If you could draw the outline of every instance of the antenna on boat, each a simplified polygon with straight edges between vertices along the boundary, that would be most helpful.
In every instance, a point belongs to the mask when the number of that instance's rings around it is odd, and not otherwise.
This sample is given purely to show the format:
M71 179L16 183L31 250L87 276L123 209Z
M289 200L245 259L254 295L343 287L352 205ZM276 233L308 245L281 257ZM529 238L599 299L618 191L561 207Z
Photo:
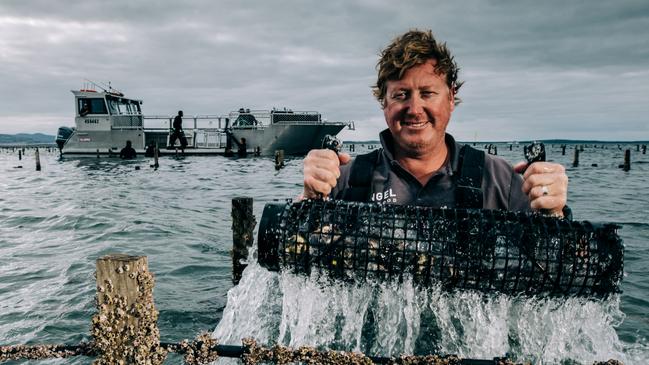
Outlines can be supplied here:
M83 79L86 81L96 87L102 90L103 92L116 94L120 94L124 95L120 91L112 88L111 83L112 82L108 81L108 85L102 82L95 82L91 80L87 79Z
M107 92L106 88L99 84L93 81L88 79L85 79L83 80L90 84L100 89L105 92Z

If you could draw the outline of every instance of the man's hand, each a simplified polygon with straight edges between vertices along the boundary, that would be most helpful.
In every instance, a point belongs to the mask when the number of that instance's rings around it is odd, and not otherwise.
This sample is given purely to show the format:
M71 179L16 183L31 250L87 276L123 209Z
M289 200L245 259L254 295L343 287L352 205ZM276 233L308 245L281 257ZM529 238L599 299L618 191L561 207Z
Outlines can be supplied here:
M560 164L545 162L536 162L528 166L526 162L522 162L513 167L515 171L520 173L525 171L523 176L524 182L522 188L523 192L527 195L530 201L531 208L538 210L547 210L551 215L556 216L563 217L563 210L567 201L567 196L568 178L565 172L565 168Z
M328 196L337 183L337 180L340 176L340 166L348 163L351 159L350 155L346 153L337 154L333 151L328 149L318 149L310 151L304 160L304 187L303 198L317 198L321 196Z

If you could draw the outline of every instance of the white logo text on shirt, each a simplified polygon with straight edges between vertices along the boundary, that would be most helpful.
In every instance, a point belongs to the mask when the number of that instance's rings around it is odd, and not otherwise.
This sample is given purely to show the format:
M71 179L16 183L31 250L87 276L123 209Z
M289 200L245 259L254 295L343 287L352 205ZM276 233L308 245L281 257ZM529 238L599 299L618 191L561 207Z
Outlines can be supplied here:
M391 188L381 192L377 192L372 194L371 199L371 201L381 203L396 203L397 201L396 197L397 195L393 192Z

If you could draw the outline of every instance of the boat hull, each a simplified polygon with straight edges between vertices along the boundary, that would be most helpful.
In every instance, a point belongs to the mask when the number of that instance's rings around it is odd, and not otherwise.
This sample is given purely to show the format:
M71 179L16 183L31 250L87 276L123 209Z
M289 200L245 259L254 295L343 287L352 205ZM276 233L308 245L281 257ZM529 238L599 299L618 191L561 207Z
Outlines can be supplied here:
M98 151L100 154L119 153L126 144L126 141L131 141L133 148L137 151L144 150L144 138L145 132L140 129L134 129L130 130L89 131L86 132L74 131L63 145L62 153L81 154L96 154Z
M248 153L253 154L259 149L261 155L272 156L278 150L283 150L285 155L306 155L311 149L320 148L325 135L337 135L346 125L342 123L292 124L278 124L268 126L249 128L233 128L231 132L233 137L240 141L245 138ZM113 130L109 131L74 132L65 143L62 150L63 154L83 155L110 154L117 154L125 145L127 140L131 141L134 148L138 154L143 153L146 145L153 142L160 146L161 155L170 154L175 154L179 146L167 148L168 132L140 130ZM225 153L227 135L223 132L221 136L216 138L217 142L211 148L191 144L185 150L185 155L221 155ZM192 142L196 137L196 132L186 128L185 133ZM233 149L236 154L236 146L233 142Z
M305 155L312 149L321 148L322 142L325 135L336 135L347 125L340 123L320 123L316 124L306 124L302 125L288 124L273 124L262 128L238 129L236 128L232 130L232 135L239 141L245 137L248 152L253 152L259 147L262 155L272 155L278 150L283 150L285 155Z

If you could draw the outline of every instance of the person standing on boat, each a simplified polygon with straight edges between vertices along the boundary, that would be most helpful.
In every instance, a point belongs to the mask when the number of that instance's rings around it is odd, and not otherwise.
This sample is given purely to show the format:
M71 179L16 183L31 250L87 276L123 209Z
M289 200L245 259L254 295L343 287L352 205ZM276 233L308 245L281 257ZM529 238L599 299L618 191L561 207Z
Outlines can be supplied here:
M188 143L183 131L182 124L183 111L179 110L177 115L174 119L173 124L173 128L169 144L170 148L173 148L178 138L181 144L181 149L184 154L184 150Z
M519 210L540 210L556 216L571 216L566 206L568 178L562 165L548 162L520 163L513 167L504 160L455 141L446 131L452 113L460 100L456 95L463 83L458 80L458 67L446 44L438 42L430 31L411 30L398 37L382 51L377 65L378 77L373 92L380 104L388 128L380 133L382 148L365 155L359 155L352 161L350 155L325 149L311 150L304 160L304 198L316 198L323 196L343 200L453 208L473 208Z
M137 155L135 150L132 146L132 142L129 140L126 141L126 145L120 152L120 158L123 159L132 159L136 158Z

